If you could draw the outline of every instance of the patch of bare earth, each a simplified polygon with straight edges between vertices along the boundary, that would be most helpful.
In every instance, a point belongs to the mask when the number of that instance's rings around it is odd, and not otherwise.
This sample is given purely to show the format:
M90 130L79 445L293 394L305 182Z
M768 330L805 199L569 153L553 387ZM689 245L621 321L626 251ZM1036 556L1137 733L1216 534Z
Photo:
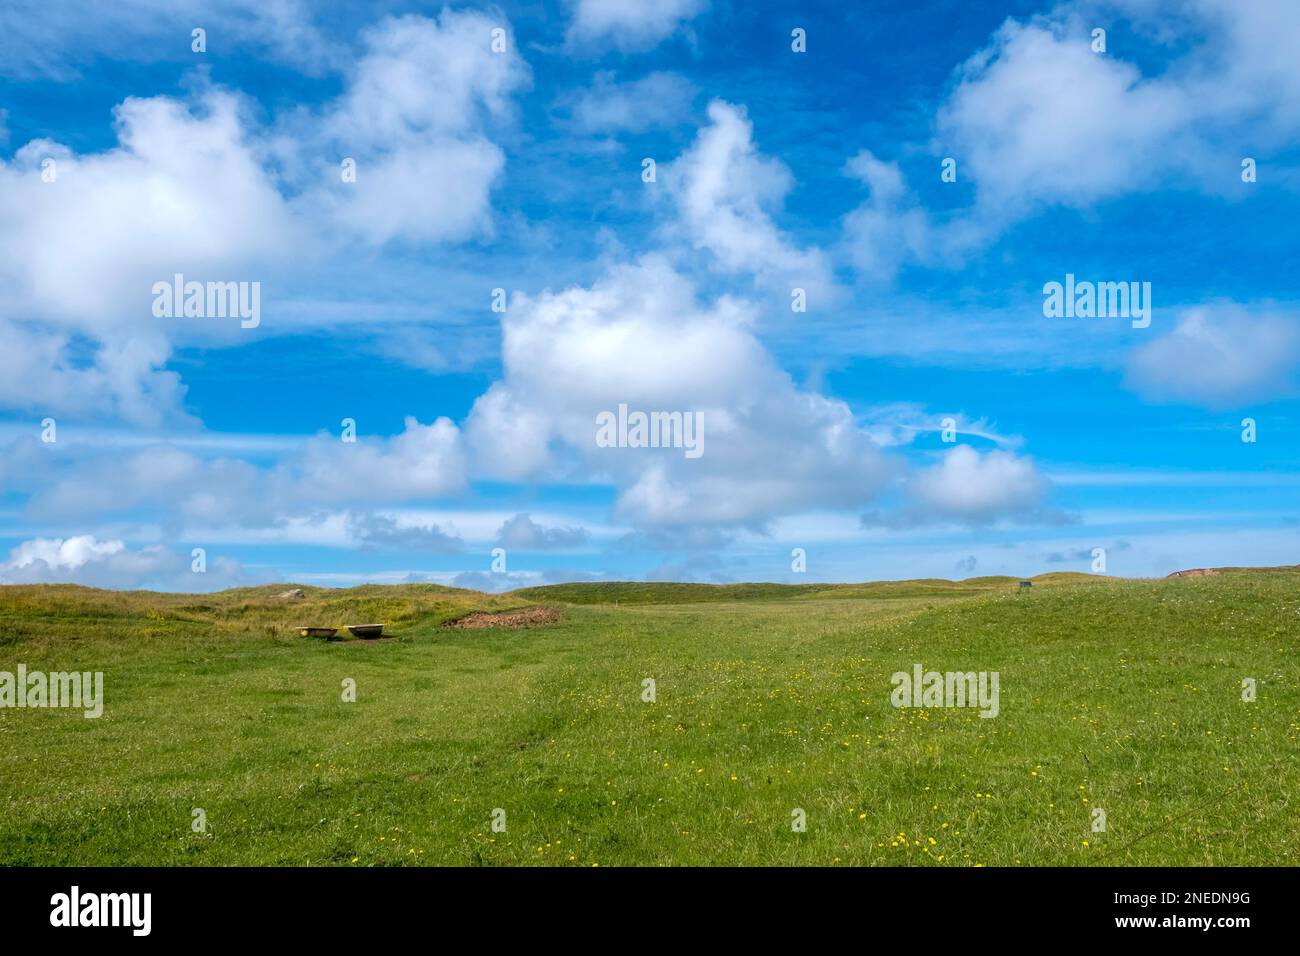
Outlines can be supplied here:
M514 628L540 626L559 622L563 618L559 610L547 607L532 607L502 612L477 612L447 623L445 627L463 629Z
M1219 572L1215 569L1199 568L1201 569L1190 569L1173 572L1167 576L1171 578L1194 577L1217 575Z

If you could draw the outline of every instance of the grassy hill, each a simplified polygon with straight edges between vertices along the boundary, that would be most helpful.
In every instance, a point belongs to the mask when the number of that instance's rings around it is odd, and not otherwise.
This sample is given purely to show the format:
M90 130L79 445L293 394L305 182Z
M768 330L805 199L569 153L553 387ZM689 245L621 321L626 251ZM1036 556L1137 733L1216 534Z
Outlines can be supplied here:
M423 585L327 590L283 585L198 596L56 587L0 587L0 670L102 670L105 714L95 721L69 710L0 709L0 864L755 864L982 865L1294 863L1300 848L1293 798L1300 781L1299 572L1281 568L1157 582L1048 574L1023 591L1009 578L825 586L574 584L495 595ZM1000 714L984 720L971 708L893 708L891 675L920 663L925 669L1000 672ZM559 624L514 630L444 628L441 624L476 610L503 610L541 603L563 608ZM293 626L386 621L392 640L326 642L296 637ZM1257 681L1257 700L1241 700L1245 677ZM1093 832L1094 809L1106 811L1107 831ZM342 700L343 681L356 681L356 702ZM793 811L805 812L807 832L792 831ZM207 832L192 832L195 809L203 810ZM496 808L505 810L505 832L490 827ZM655 681L656 702L642 700L646 678Z
M0 585L0 647L21 642L75 640L93 637L204 638L253 632L271 636L296 635L295 627L305 625L336 627L350 623L385 622L399 631L413 622L436 623L477 610L515 607L528 602L517 598L425 584L393 586L366 585L342 590L283 584L229 590L201 595L136 591L108 591L72 585Z

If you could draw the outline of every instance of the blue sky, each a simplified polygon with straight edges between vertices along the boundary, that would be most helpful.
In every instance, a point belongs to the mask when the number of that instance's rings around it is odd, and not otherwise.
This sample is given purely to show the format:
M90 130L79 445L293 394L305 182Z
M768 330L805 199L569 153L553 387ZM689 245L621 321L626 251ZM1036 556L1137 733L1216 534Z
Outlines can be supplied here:
M0 582L52 581L196 591L277 580L331 585L416 580L493 589L572 579L844 581L1078 570L1142 576L1207 565L1295 563L1297 559L1300 145L1300 8L1288 2L1125 0L1036 3L809 4L586 0L488 5L133 2L112 5L12 3L0 15ZM1151 319L1045 317L1044 285L1064 278L1150 286ZM700 416L705 450L600 446L597 416L619 408ZM178 273L196 282L258 284L258 318L158 314L155 285Z

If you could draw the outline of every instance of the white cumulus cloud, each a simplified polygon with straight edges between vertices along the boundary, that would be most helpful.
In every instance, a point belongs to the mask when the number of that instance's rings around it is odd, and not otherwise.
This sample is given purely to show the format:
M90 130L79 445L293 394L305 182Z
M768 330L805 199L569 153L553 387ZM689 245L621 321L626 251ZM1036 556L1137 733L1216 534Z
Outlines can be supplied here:
M530 72L516 50L507 21L480 13L445 10L437 20L414 15L385 20L363 33L364 52L353 72L349 88L322 118L324 138L344 156L357 160L356 182L343 184L337 164L324 170L330 186L317 194L348 231L379 245L393 239L434 242L470 238L489 229L490 191L506 165L503 150L483 134L484 120L509 114L510 94L528 82ZM492 51L492 30L506 30L504 53Z
M478 400L466 424L467 438L482 472L513 480L545 476L566 480L608 482L618 487L618 512L632 521L650 525L709 523L760 524L774 515L800 508L846 506L866 502L893 473L893 467L858 424L846 403L799 389L754 336L752 311L746 303L728 298L701 304L692 283L659 257L619 267L591 287L517 298L503 319L503 378ZM596 415L616 411L620 403L636 410L702 414L704 454L691 460L680 448L601 448L596 445Z
M1180 401L1217 408L1238 406L1249 401L1265 401L1286 397L1295 393L1297 373L1300 369L1300 318L1294 314L1271 313L1232 305L1195 308L1183 314L1174 330L1136 349L1129 357L1125 384L1146 397L1166 401Z
M602 43L608 43L625 52L642 51L655 46L703 11L706 5L705 0L655 0L651 2L628 2L624 0L572 0L572 20L567 33L569 45L581 47Z
M261 580L247 574L237 561L218 556L208 559L204 573L195 573L190 556L174 552L158 544L132 549L120 540L99 540L92 534L58 538L37 538L25 541L11 550L9 560L0 564L0 584L70 583L109 588L147 588L163 590L208 591Z
M708 251L717 267L728 273L748 273L767 286L785 289L804 288L813 304L830 293L833 285L829 263L820 249L799 247L771 218L793 185L793 178L783 162L760 154L754 141L752 125L743 108L717 99L708 105L709 124L701 129L693 145L661 173L662 182L671 193L680 218L680 230L695 248Z
M998 449L983 453L963 443L947 451L937 464L913 472L904 483L905 507L892 515L868 514L862 519L865 526L883 525L901 527L926 524L988 525L1001 520L1033 520L1045 518L1060 522L1060 516L1046 515L1041 508L1051 485L1031 459Z

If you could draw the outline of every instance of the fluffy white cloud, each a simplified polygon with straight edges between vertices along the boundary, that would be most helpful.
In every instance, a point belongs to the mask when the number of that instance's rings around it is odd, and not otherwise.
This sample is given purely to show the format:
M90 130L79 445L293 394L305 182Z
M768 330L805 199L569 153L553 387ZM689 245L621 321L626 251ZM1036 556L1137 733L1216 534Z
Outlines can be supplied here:
M961 181L974 183L976 203L936 223L905 191L894 170L864 153L851 171L871 186L871 198L847 220L846 240L854 263L868 275L888 278L901 264L958 267L967 251L995 239L1011 225L1049 206L1083 207L1133 192L1181 184L1223 196L1237 187L1242 142L1262 151L1291 144L1300 128L1300 64L1280 51L1276 38L1300 33L1300 7L1288 0L1173 2L1169 0L1076 0L1024 22L1009 19L957 70L953 89L937 114L932 147L942 156L956 158ZM1113 38L1105 54L1090 49L1092 27L1127 19L1143 44L1175 51L1157 70L1143 70Z
M503 55L491 52L491 30L509 23L482 15L444 11L440 21L411 16L383 21L363 34L365 49L343 94L319 116L297 117L289 131L303 152L339 151L326 169L329 191L313 190L291 205L281 195L271 160L286 162L288 175L301 177L302 157L248 119L239 97L209 88L188 104L166 97L126 100L115 109L118 147L83 156L43 139L28 143L0 168L0 277L18 295L14 310L23 317L52 318L95 330L110 322L134 330L159 325L150 312L152 283L181 271L192 278L256 279L323 247L321 211L334 213L347 230L379 243L395 236L423 241L462 238L482 231L490 187L504 165L503 153L479 131L486 120L509 113L509 95L527 80L527 68L511 45ZM338 163L346 155L359 161L356 183L342 183ZM49 158L57 164L54 182L42 181L42 163Z
M504 153L492 143L481 139L467 142L447 141L434 144L405 146L379 156L367 163L353 190L337 206L338 221L350 232L360 234L376 245L400 238L418 241L440 241L469 238L489 230L490 190L505 164ZM446 189L445 183L456 183L456 189Z
M1297 372L1300 368L1300 316L1271 313L1253 313L1238 305L1195 308L1182 315L1175 330L1136 349L1128 360L1126 385L1149 398L1167 401L1182 401L1217 408L1239 406L1244 403L1287 397L1295 393Z
M528 82L529 71L517 52L506 20L479 13L444 10L438 20L409 16L385 20L363 34L365 52L355 68L349 88L323 117L323 135L343 155L357 160L356 182L342 183L337 165L325 168L329 188L314 194L329 206L346 229L379 245L393 239L436 241L469 238L489 228L490 191L505 165L504 152L479 131L485 118L508 114L510 94ZM492 30L507 30L505 53L492 52Z
M655 0L651 2L627 2L623 0L574 0L572 21L567 34L568 43L583 46L607 41L622 51L640 51L653 47L701 12L705 6L704 0Z
M101 343L88 365L75 361L70 334L29 323L0 320L0 339L6 346L0 353L0 407L33 412L40 416L72 414L114 418L138 424L154 425L166 418L178 421L186 417L179 410L184 389L177 374L160 368L170 354L170 346L162 336L130 336Z
M147 424L178 417L182 390L175 375L161 370L175 340L229 337L238 331L238 321L165 319L154 317L152 285L180 273L199 280L261 280L266 262L276 262L298 242L299 230L243 133L236 97L210 90L189 107L167 98L125 100L115 111L119 146L100 153L79 155L52 141L33 141L19 149L11 162L0 162L0 323L27 347L6 351L0 404L58 412L87 412ZM69 335L85 336L92 349L90 363L68 357ZM42 163L53 161L53 181L42 179Z
M7 570L19 570L40 562L54 570L73 570L81 567L90 561L121 553L126 548L122 541L111 541L99 542L91 535L81 535L62 539L38 538L23 542L11 551L9 560L5 566Z
M466 478L466 469L459 428L444 416L425 426L408 415L403 432L389 439L359 437L355 443L343 443L338 437L320 436L309 441L299 462L283 466L279 477L289 483L282 493L299 495L306 501L330 502L351 500L396 501L433 497L462 489Z
M193 573L190 557L157 545L132 550L119 540L100 541L92 535L79 535L66 538L37 538L25 541L10 551L9 561L0 564L0 584L73 583L96 587L125 588L152 588L164 590L209 591L255 581L234 561L219 556L209 560L204 574Z
M592 287L515 299L503 320L503 378L477 401L465 428L480 467L512 480L538 476L572 480L612 482L619 490L618 511L633 521L650 525L728 523L759 524L775 514L802 507L862 504L892 475L892 467L858 425L846 404L798 389L755 338L748 305L725 297L706 307L697 301L694 285L654 255L634 265L619 266ZM603 448L596 445L596 415L616 411L621 403L633 410L702 414L704 450L699 458L687 458L682 448Z
M787 168L780 161L760 155L753 139L753 128L743 108L716 99L708 105L709 123L686 152L661 172L660 178L675 200L681 231L695 248L707 250L721 270L753 274L770 288L804 288L815 305L818 296L829 294L833 284L827 259L818 249L801 249L775 225L769 212L779 208L794 182Z
M867 199L845 218L845 239L849 257L860 273L875 279L891 279L902 265L912 263L927 266L957 266L968 252L983 240L985 229L977 220L959 214L946 222L937 222L907 188L897 164L880 160L869 150L862 150L846 163L845 172L865 185L869 193Z
M1191 4L1154 0L1065 3L1052 14L1024 24L1009 20L996 32L990 45L970 59L959 72L960 80L938 117L938 138L949 155L961 156L980 193L982 208L1009 213L1035 201L1079 205L1186 176L1218 193L1237 180L1235 162L1224 166L1215 141L1222 139L1274 142L1300 129L1300 64L1280 51L1277 36L1295 36L1300 29L1300 7L1286 0L1242 4L1227 0L1199 0ZM1145 73L1112 44L1104 55L1090 50L1090 34L1096 10L1132 17L1142 39L1180 49L1159 72Z
M490 190L504 168L504 153L482 132L488 122L509 116L509 97L529 76L510 39L506 54L493 54L491 30L509 25L503 18L445 10L438 21L414 16L384 20L363 35L364 51L339 98L320 112L291 111L276 128L259 126L241 97L207 85L185 101L168 97L128 98L114 110L117 146L85 155L50 140L29 141L0 167L0 329L24 342L5 356L0 405L52 412L94 410L101 416L148 424L181 419L179 379L163 370L175 343L231 341L243 333L236 320L155 317L153 285L181 273L189 280L262 282L262 316L275 327L275 292L357 239L378 245L389 241L440 242L479 236L490 227ZM357 182L341 183L339 163L345 155L358 161ZM82 336L75 361L68 356L70 336Z
M963 66L960 81L938 117L938 139L976 184L983 207L1008 215L1040 200L1082 206L1099 198L1151 184L1184 155L1178 136L1186 130L1189 106L1184 88L1164 80L1149 80L1113 51L1103 56L1090 51L1088 32L1077 19L1022 24L1009 20L994 36L993 43Z
M1024 519L1042 516L1041 507L1050 486L1030 459L1003 450L992 450L983 454L964 443L947 451L938 464L915 472L905 482L904 490L909 502L904 511L884 519L874 515L864 518L864 525L883 524L905 525L939 523L986 525L1002 519Z
M509 110L509 95L527 80L528 72L518 55L508 21L481 13L446 10L436 19L415 15L386 19L362 33L363 53L353 72L348 89L326 116L335 136L352 137L377 145L389 140L421 139L427 134L455 134L475 131L483 110L498 116ZM493 29L506 30L504 53L492 52Z
M1213 124L1230 129L1248 126L1258 144L1267 146L1289 137L1300 127L1300 65L1292 54L1291 45L1278 39L1300 35L1300 6L1288 0L1256 0L1250 4L1229 0L1110 0L1100 5L1131 17L1138 28L1157 44L1174 45L1182 42L1187 52L1167 72L1169 81L1185 88L1197 124Z
M110 327L123 334L171 334L164 320L152 316L152 284L180 272L199 279L258 279L267 260L279 261L301 238L287 207L254 152L240 123L240 101L226 92L208 91L191 108L170 98L128 99L115 109L119 146L101 153L79 155L58 144L38 139L20 148L11 163L0 164L0 283L14 295L10 314L51 320L98 335ZM42 181L42 164L47 158L56 162L54 182Z

